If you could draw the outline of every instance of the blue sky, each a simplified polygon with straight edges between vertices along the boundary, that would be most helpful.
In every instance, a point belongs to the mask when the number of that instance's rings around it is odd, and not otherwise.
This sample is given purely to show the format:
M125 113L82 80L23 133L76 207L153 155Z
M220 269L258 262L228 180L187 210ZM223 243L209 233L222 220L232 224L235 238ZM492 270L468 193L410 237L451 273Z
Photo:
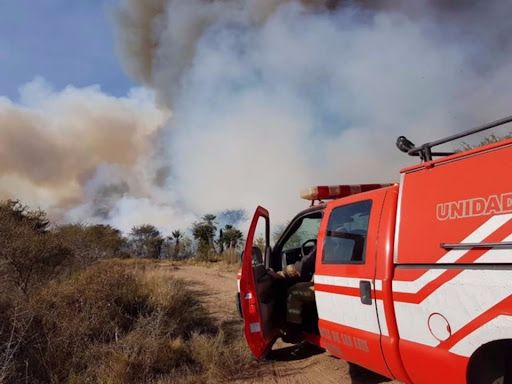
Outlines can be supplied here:
M42 76L59 90L69 84L80 87L99 83L104 91L117 96L124 95L133 84L124 73L117 57L109 12L115 1L111 0L0 0L0 95L16 100L18 96L18 88L38 76Z

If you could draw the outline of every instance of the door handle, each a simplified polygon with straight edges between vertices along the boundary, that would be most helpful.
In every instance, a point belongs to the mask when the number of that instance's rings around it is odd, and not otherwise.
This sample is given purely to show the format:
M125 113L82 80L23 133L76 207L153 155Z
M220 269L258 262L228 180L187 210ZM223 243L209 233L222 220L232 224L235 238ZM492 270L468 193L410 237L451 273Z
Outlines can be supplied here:
M360 281L360 295L361 303L367 305L372 305L371 286L371 282L369 281Z

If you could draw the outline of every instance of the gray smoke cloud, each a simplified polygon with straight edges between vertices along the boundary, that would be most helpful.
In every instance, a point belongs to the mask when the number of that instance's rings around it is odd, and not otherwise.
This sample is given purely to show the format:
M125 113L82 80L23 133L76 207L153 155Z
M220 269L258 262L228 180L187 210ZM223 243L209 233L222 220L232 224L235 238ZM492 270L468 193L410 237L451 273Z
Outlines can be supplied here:
M124 59L125 70L136 79L158 90L161 102L171 105L179 93L182 75L195 59L199 42L205 35L211 26L243 23L249 27L260 26L273 15L280 5L291 2L293 0L187 0L152 0L148 1L132 0L124 0L115 14L115 19L118 26L117 34L121 53ZM311 11L333 6L339 1L311 0L304 0L300 2Z
M157 199L158 190L150 179L152 174L151 157L156 133L170 116L169 110L156 108L154 95L146 89L133 89L127 97L118 98L106 95L96 86L81 88L68 87L57 92L41 77L21 87L19 102L0 97L0 199L16 198L31 206L44 208L58 221L108 222L122 226L125 230L130 228L122 217L128 215L136 222L144 222L154 218L152 214L145 211L130 212L124 207L130 199L148 205L148 201L155 201L165 206L170 200Z
M111 223L127 231L132 225L150 222L165 230L186 227L204 213L251 212L258 203L270 208L275 222L284 222L306 204L298 198L298 192L307 185L398 181L398 169L417 161L400 154L393 145L397 136L404 134L418 144L510 113L512 90L512 23L512 3L495 0L451 2L442 0L422 1L226 0L121 0L113 13L120 56L127 73L154 92L138 90L124 98L113 98L94 88L47 91L47 87L28 85L20 103L0 98L0 197L15 195L60 213L63 219Z
M172 166L167 187L178 195L183 206L194 212L241 208L251 210L259 203L269 206L280 222L305 205L296 196L302 187L312 184L383 182L397 180L399 168L415 161L399 153L394 147L395 138L403 133L418 142L429 140L509 113L512 76L511 24L507 20L512 14L512 4L498 1L426 2L389 1L385 2L261 1L249 0L229 1L167 0L151 23L150 37L133 39L128 36L134 31L128 18L122 18L119 24L120 50L128 67L151 61L152 65L140 78L155 89L161 100L173 110L173 117L159 134L165 149L158 151L163 163ZM131 54L127 41L152 41L151 58ZM121 9L137 20L137 0L125 0Z

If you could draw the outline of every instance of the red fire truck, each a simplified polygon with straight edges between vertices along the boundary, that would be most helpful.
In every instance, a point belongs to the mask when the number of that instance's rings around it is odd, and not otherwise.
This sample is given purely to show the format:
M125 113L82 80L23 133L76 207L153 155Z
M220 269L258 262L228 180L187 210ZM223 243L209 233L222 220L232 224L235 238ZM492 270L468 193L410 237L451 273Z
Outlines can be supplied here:
M335 356L406 383L497 383L512 382L512 181L507 175L512 168L512 139L457 153L435 152L435 147L512 121L512 116L465 132L416 147L403 136L396 143L402 151L421 158L421 163L402 170L400 184L326 187L311 188L302 196L318 203L296 215L274 246L270 246L270 222L268 210L257 207L247 237L240 278L240 302L245 324L245 335L249 346L256 359L265 357L278 337L286 333L286 322L283 318L286 296L276 284L275 273L316 249L315 269L313 278L316 313L303 317L313 319L315 327L304 326L302 338L325 349ZM265 238L265 249L254 247L254 241L259 232Z

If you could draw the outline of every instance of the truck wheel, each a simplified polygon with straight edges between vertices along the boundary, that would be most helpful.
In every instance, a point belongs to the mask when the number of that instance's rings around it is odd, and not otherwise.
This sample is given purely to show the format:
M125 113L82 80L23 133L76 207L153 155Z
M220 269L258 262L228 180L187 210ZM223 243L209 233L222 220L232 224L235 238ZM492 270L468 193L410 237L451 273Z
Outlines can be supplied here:
M508 367L512 353L512 343L508 341L503 342L499 342L484 346L475 353L471 359L468 371L468 384L507 384L512 383L512 372L511 367Z
M468 383L473 384L505 384L506 382L504 373L500 373L495 371L488 371L484 372L481 372L475 376L472 380L468 381Z

